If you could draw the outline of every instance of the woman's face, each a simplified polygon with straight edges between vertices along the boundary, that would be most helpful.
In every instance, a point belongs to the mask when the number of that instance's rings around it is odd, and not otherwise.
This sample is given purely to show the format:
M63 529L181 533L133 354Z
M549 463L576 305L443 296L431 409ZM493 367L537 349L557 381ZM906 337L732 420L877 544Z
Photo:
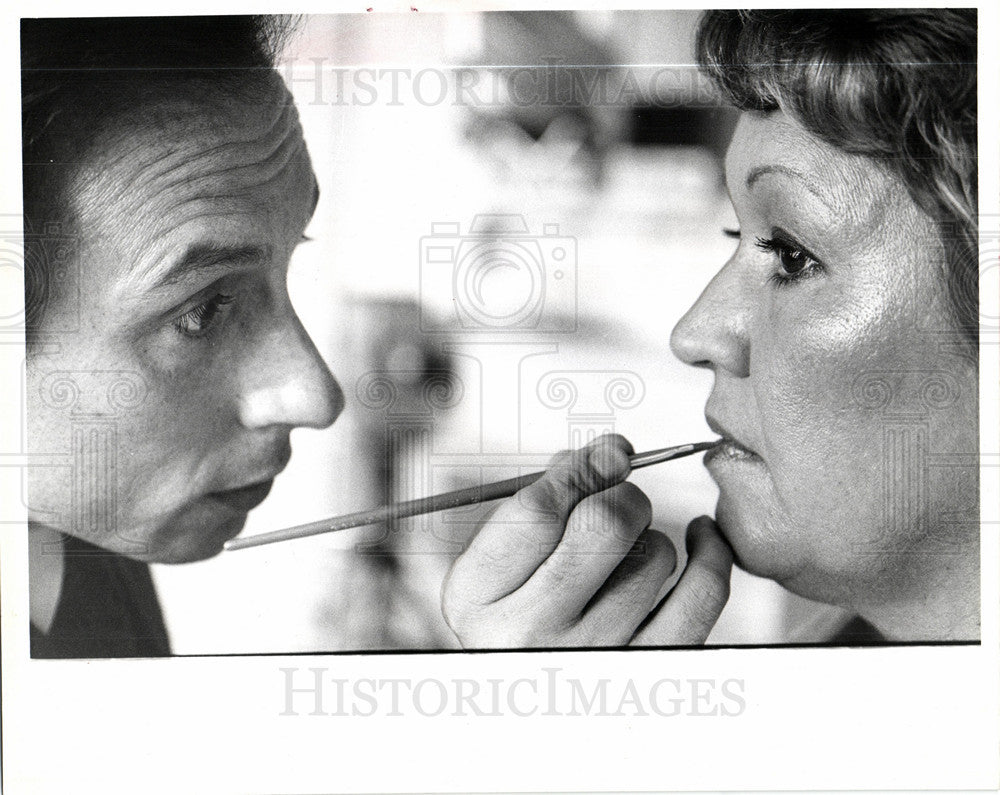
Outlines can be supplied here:
M290 457L289 432L296 426L326 427L342 409L342 394L295 315L286 290L286 268L316 205L317 187L293 105L277 77L272 76L252 104L209 89L164 96L114 125L75 174L70 195L72 229L78 236L78 264L63 281L53 281L48 304L27 363L29 450L54 464L30 468L29 490L31 517L107 548L146 560L177 562L211 557L243 527L247 512L261 502Z
M931 219L910 199L900 180L865 157L849 155L822 142L785 114L744 113L726 158L726 177L739 229L735 252L673 331L672 346L681 360L713 370L715 382L705 410L710 426L730 442L707 453L706 465L721 490L716 515L742 566L809 597L859 608L869 600L907 599L955 566L960 557L978 551L978 385L976 364L950 319L940 237Z

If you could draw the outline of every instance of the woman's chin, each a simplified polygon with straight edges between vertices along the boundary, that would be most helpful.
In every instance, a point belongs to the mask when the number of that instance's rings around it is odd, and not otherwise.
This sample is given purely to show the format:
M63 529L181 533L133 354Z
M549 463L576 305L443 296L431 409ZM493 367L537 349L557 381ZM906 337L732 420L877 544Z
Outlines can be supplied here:
M792 593L817 602L847 606L851 600L851 571L837 570L824 565L818 565L805 548L794 544L797 533L791 530L782 531L767 514L749 511L742 505L737 506L720 497L717 507L716 521L721 533L729 542L733 550L735 565L749 574L774 581Z
M716 508L716 522L721 533L729 543L733 551L735 565L751 574L784 583L795 574L791 554L794 551L775 529L772 522L763 511L754 509L747 501L737 502L728 499L722 490Z

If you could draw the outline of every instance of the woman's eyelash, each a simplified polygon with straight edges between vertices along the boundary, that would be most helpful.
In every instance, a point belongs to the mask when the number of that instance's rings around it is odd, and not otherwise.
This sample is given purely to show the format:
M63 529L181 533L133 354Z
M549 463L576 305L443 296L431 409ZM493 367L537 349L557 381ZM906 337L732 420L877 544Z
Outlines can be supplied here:
M783 233L777 231L769 238L756 237L756 247L777 257L781 269L769 276L769 281L782 286L817 275L825 269L822 263L808 251L792 241ZM730 238L741 239L741 230L723 227L723 234Z
M759 249L773 254L777 257L780 269L770 276L769 280L778 285L786 285L818 275L823 269L822 264L804 248L782 236L776 234L769 238L757 238L755 244Z
M174 326L179 333L186 337L195 338L201 338L209 335L228 305L235 300L235 296L218 293L210 299L184 313L174 321Z

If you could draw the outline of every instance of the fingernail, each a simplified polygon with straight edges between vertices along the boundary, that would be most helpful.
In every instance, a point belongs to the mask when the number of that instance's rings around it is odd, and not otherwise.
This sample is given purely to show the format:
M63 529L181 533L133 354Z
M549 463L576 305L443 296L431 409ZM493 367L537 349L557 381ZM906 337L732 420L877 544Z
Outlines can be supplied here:
M686 548L690 551L695 536L713 531L714 527L714 521L710 516L702 515L694 519L689 523L685 541L686 543Z

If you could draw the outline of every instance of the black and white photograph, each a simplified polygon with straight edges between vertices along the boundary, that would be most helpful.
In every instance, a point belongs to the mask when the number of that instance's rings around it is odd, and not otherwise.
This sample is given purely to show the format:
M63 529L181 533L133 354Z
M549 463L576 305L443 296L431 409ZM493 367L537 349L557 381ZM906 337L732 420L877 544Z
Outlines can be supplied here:
M983 7L687 9L442 3L259 11L255 8L19 9L4 16L7 134L4 140L3 489L3 759L9 791L83 791L396 792L987 788L1000 785L996 750L999 242L996 13Z

